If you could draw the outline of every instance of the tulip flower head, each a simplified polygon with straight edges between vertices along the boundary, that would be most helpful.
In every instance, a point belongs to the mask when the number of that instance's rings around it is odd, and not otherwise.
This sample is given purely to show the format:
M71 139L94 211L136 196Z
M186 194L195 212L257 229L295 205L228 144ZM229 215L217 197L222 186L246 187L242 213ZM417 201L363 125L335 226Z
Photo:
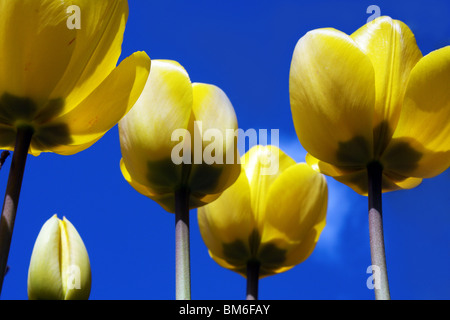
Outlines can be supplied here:
M448 168L450 164L450 57L450 45L423 56L416 43L413 33L403 22L386 17L379 17L366 24L351 35L329 28L310 31L298 41L293 54L290 75L290 97L293 120L299 140L308 153L306 161L315 169L347 185L360 194L368 195L369 209L369 225L372 265L376 265L380 270L375 291L375 299L390 299L385 255L382 216L382 192L413 188L420 184L422 179L434 177Z
M330 28L310 31L298 41L293 54L290 75L290 93L292 116L299 140L308 153L307 162L319 171L349 186L360 194L367 195L368 189L367 166L375 163L382 168L382 192L416 187L423 179L436 176L449 167L450 163L450 59L450 45L423 56L416 43L413 33L403 22L386 17L379 17L360 28L350 36L340 31Z
M126 58L118 65L126 22L128 17L128 0L24 0L18 1L0 0L0 148L14 151L5 199L11 199L3 207L0 234L0 287L1 291L12 234L14 223L27 155L31 153L36 156L43 152L51 152L63 155L71 155L86 149L95 143L125 115L134 104L142 92L149 74L150 60L145 52L137 52Z
M89 258L86 248L79 234L73 225L64 217L61 221L55 214L43 226L36 240L33 250L28 273L28 296L30 300L88 300L91 288L91 274Z
M126 0L89 1L85 0L28 0L20 1L0 0L0 148L12 150L16 139L16 131L20 128L26 128L32 132L32 137L29 152L36 155L42 152L52 152L64 155L74 154L87 148L97 141L123 117L136 101L145 85L150 66L150 58L143 52L138 52L125 59L116 67L121 51L123 36L128 15L128 4ZM69 27L75 18L82 20L79 28ZM79 16L74 18L71 8L79 8Z
M237 121L233 106L224 92L214 85L199 83L191 83L187 72L178 62L167 60L155 60L146 86L141 96L134 107L119 123L119 132L122 157L120 165L123 176L137 191L157 202L168 212L175 213L176 254L176 299L190 299L189 216L189 209L196 208L214 200L235 181L239 174L240 166L237 161L226 162L231 152L233 159L237 152L237 143L227 135L227 130L236 131Z
M237 161L226 163L227 153L238 154L237 145L234 139L227 139L226 130L237 130L237 121L233 106L223 91L214 85L191 82L186 71L178 62L166 60L154 60L148 81L142 95L132 109L119 123L120 140L122 153L121 170L126 180L139 192L154 200L170 213L175 211L174 196L178 189L185 188L189 190L189 208L197 208L215 199L237 179L240 167ZM211 144L217 142L214 157L219 160L208 164L203 158ZM220 133L220 139L202 137L202 132L209 130Z
M198 209L198 218L201 234L212 258L221 266L247 277L247 265L251 262L259 263L259 274L260 278L289 270L309 257L313 250L325 225L327 206L327 185L324 176L314 171L306 163L298 163L274 146L262 146L258 145L250 149L241 159L242 166L240 175L236 182L215 201ZM270 163L269 159L274 159L273 154L279 163L277 172L269 175L260 174Z

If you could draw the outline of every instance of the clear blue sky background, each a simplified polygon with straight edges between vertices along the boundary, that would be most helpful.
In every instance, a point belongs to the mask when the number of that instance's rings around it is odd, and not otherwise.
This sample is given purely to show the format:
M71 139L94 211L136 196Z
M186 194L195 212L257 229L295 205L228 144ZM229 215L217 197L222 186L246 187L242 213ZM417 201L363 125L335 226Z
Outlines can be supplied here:
M130 14L124 41L122 58L136 51L145 50L152 59L175 59L187 69L192 81L211 83L219 86L226 92L234 106L242 129L280 129L280 147L297 161L304 161L305 152L296 138L289 105L288 78L292 53L297 40L311 29L330 26L350 34L364 24L370 15L365 11L370 4L380 6L381 13L403 21L410 26L424 55L436 49L450 44L450 4L447 0L409 1L322 1L254 0L201 1L167 0L163 1L129 0ZM119 169L120 153L117 126L90 149L69 157L47 154L37 157L29 156L13 238L9 262L10 269L3 286L2 299L27 299L27 271L33 245L43 223L55 213L60 217L65 216L75 225L87 246L91 261L93 277L91 299L175 299L174 240L174 215L167 213L153 201L137 193L123 178ZM439 176L425 181L416 189L391 193L383 195L386 250L392 299L450 299L450 207L449 202L450 174L448 170ZM260 299L373 299L373 292L366 287L367 269L370 263L367 211L367 199L332 179L328 179L330 192L327 224L315 250L308 260L289 271L260 281ZM192 299L245 299L245 278L217 265L209 256L199 232L195 209L191 213ZM0 172L0 192L4 193L11 157Z

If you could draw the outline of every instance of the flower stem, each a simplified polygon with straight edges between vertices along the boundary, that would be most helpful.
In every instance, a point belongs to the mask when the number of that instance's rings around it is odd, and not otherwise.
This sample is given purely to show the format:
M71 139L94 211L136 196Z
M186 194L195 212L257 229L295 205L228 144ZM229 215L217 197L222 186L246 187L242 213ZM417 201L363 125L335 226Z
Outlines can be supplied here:
M12 236L22 183L26 161L33 133L32 129L28 128L19 128L17 131L16 141L8 179L2 212L0 226L0 294L1 291L5 274Z
M368 180L369 224L370 242L372 265L372 269L374 282L375 300L390 300L390 296L386 263L382 216L382 171L383 169L380 163L375 162L368 165Z
M256 261L249 261L247 265L247 295L246 300L258 300L258 294L259 274L260 264Z
M176 300L191 300L190 270L190 249L189 226L189 190L182 188L175 193L175 238L176 274Z

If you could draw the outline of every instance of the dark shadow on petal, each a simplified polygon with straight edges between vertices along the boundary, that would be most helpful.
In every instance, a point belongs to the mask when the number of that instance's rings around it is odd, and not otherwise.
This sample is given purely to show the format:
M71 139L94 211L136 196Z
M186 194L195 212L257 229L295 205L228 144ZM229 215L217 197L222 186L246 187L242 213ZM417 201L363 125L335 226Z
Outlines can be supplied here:
M178 166L174 164L170 158L160 160L156 161L148 161L147 164L146 185L148 186L157 193L165 193L174 192L177 188L181 187L181 165Z
M45 150L49 148L61 145L68 145L73 141L70 135L69 129L67 125L63 123L53 123L55 124L50 124L38 127L38 128L34 135L33 140L33 144L36 146L40 146L40 150Z
M13 125L18 120L24 121L31 122L37 110L36 104L29 98L25 98L17 97L8 93L4 93L0 98L0 122L9 125Z
M60 98L56 98L58 99L53 99L48 101L42 108L38 108L40 109L38 113L34 118L33 120L38 123L46 123L48 122L60 114L61 114L65 104L65 100Z
M384 151L388 145L392 137L393 132L388 122L383 120L380 124L375 127L373 131L374 147L374 154L375 158L378 158Z
M383 155L383 160L389 164L389 169L394 171L398 170L405 171L411 171L417 168L418 164L424 154L414 149L411 141L412 139L403 138L401 139L396 139L391 141L391 143Z
M248 249L248 244L246 244L241 240L237 240L230 243L224 243L222 246L223 251L225 259L228 263L234 266L238 266L241 265L251 257L251 255Z
M368 161L369 156L371 153L369 146L369 142L365 138L361 136L357 136L346 142L339 142L338 149L336 155L338 161L345 164L352 165L364 163Z
M348 141L339 143L339 148L337 152L337 159L344 164L341 168L343 172L347 167L351 168L352 163L359 163L359 170L356 166L354 171L333 178L349 186L360 194L366 194L368 189L368 185L367 173L365 169L368 164L374 161L378 161L390 172L389 176L383 175L383 190L386 191L399 189L394 182L400 182L408 178L405 174L416 169L423 156L424 148L417 143L413 138L408 138L392 139L392 130L387 121L384 121L374 128L373 132L375 141L372 159L365 159L363 156L369 154L368 143L362 136L355 137ZM394 180L394 176L399 177Z
M67 145L73 142L70 134L69 127L64 123L52 123L51 121L60 114L64 107L65 101L61 98L49 100L46 104L40 107L30 98L18 97L5 92L0 98L0 123L11 127L11 130L4 129L0 130L0 145L5 146L14 146L16 131L15 126L22 125L33 127L34 132L32 142L32 147L37 150L46 151L58 145Z
M287 251L278 247L272 243L268 243L260 247L258 254L258 261L260 261L265 269L277 269L281 267L286 259L286 255Z
M13 148L15 144L16 134L16 132L13 127L9 128L1 128L0 131L0 146L3 148L9 147Z
M202 164L193 164L189 175L187 183L189 187L197 192L212 193L212 194L217 193L223 191L223 187L224 181L227 177L224 174L226 167L224 166L231 166L226 164L215 164L209 165L204 163Z

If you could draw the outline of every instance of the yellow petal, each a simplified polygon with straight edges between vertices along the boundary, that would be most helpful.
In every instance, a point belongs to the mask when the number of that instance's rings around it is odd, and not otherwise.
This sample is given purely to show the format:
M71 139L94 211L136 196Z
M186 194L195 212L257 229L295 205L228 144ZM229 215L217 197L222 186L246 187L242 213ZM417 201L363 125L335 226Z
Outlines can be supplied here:
M153 160L159 160L165 158L170 157L172 149L176 143L171 141L173 132L177 129L182 128L187 129L192 107L192 88L189 76L184 68L175 61L155 60L152 63L150 75L141 96L131 111L120 122L119 126L121 132L126 133L128 138L133 145L133 148L145 148L145 152ZM136 150L137 153L144 150Z
M247 273L247 264L245 263L239 262L241 263L236 263L230 264L227 260L223 259L216 255L210 250L208 250L208 252L211 258L218 264L222 267L240 274L244 277L246 277Z
M399 121L391 142L382 159L384 168L408 177L429 178L438 175L450 166L450 92L449 88L450 78L450 45L441 49L431 52L420 60L412 70L405 95L404 103Z
M193 110L195 121L201 121L203 125L202 130L206 131L210 129L219 129L224 138L226 135L226 130L230 129L234 130L237 129L237 118L233 107L230 101L224 91L215 85L200 83L193 83L192 87L193 89Z
M305 158L306 162L309 166L316 171L324 174L331 177L342 176L353 173L358 171L365 170L365 166L354 166L342 167L333 165L320 160L314 157L308 153Z
M325 225L328 195L327 184L324 176L314 171L306 164L302 163L291 166L281 173L270 188L267 200L261 244L257 255L265 268L275 273L278 268L291 267L304 261L312 252Z
M75 106L106 78L115 66L120 55L123 34L128 13L128 5L126 0L110 1L98 1L80 0L70 1L48 0L26 0L22 1L0 1L0 26L0 87L7 93L20 97L31 97L39 109L45 107L47 100L67 98L63 106L66 110ZM71 9L72 4L80 8L79 17L81 29L67 27L74 13Z
M372 131L372 121L375 98L375 81L373 67L369 58L361 51L357 45L348 35L333 29L319 29L309 32L300 39L295 48L291 64L289 88L292 114L296 131L299 139L304 148L315 157L322 160L335 165L358 165L367 162L373 156Z
M59 224L61 235L61 276L64 295L64 300L86 300L89 298L91 286L91 274L90 263L87 251L83 241L78 232L70 221L63 216L63 220L59 220Z
M155 190L150 187L149 184L145 185L140 183L131 176L127 168L124 163L123 159L121 159L120 166L122 174L125 179L136 191L158 203L162 208L168 212L173 213L175 212L175 195L174 190L170 190L164 193L159 193ZM210 194L206 195L197 193L191 193L189 199L189 209L197 208L209 203L217 199L221 194Z
M35 143L40 143L48 148L49 151L66 155L79 151L79 146L89 143L98 139L114 126L127 113L137 100L145 85L149 73L150 65L150 60L146 53L142 52L137 52L127 58L84 100L75 108L70 112L55 119L49 124L51 130L46 130L46 125L40 126L33 137Z
M295 161L276 146L269 145L267 146L257 145L253 147L242 157L241 162L250 184L251 196L251 204L259 230L261 230L264 223L264 213L269 189L279 175L290 167L295 165Z
M85 150L94 145L97 141L101 139L103 135L101 135L86 143L74 144L66 145L62 144L53 146L51 148L51 152L62 155L71 155ZM37 140L32 140L32 142L29 150L29 154L36 156L40 155L41 153L49 150L48 144L42 142ZM61 136L64 137L64 135ZM51 138L51 136L48 137Z
M183 136L186 134L192 109L192 86L188 75L185 69L175 61L153 60L149 78L142 94L132 109L119 123L119 131L121 147L124 162L134 180L151 188L158 194L172 192L181 183L182 165L175 164L172 160L172 150L178 144L177 137L172 137L174 132L181 129Z
M354 167L338 167L319 160L307 153L306 162L316 171L331 177L348 186L358 193L367 196L368 192L368 176L366 167L362 166ZM421 183L422 179L407 177L391 171L387 169L383 170L382 183L382 192L386 192L404 189L410 189L416 187Z
M135 179L131 175L122 157L120 164L120 168L123 176L126 181L138 192L146 197L150 198L160 204L165 210L169 212L174 213L175 209L175 198L173 193L159 194L153 191L152 189L145 185L140 183Z
M364 53L369 57L373 65L375 73L375 85L376 99L374 117L374 139L376 150L376 157L383 151L390 139L396 126L400 113L404 95L409 76L412 69L422 56L412 32L403 22L397 20L393 20L389 17L379 17L359 29L354 33L351 36Z
M233 136L229 134L235 132L238 128L237 119L233 106L225 93L218 87L210 84L194 83L192 87L193 89L193 124L191 124L192 153L193 163L190 170L188 184L191 190L195 192L212 193L220 193L234 182L239 175L240 169L238 162L238 155L237 144Z
M65 0L66 24L65 28L67 33L67 24L71 23L76 16L76 12L70 10L69 5L77 5L80 10L80 28L71 29L68 31L71 36L70 40L66 45L74 47L70 62L67 66L64 76L52 92L52 98L66 97L65 112L75 107L106 79L115 67L120 56L124 31L128 16L128 4L126 0L106 1L74 0L69 3ZM43 49L46 53L48 50Z
M239 177L233 185L223 192L219 198L213 202L205 206L198 209L198 219L200 231L203 239L210 252L211 256L221 265L233 266L233 268L245 268L247 261L251 258L252 250L256 249L250 241L251 236L255 229L255 222L250 200L251 197L249 183L245 171L242 170Z
M409 177L402 176L396 173L387 170L383 170L383 188L384 186L383 192L390 191L400 190L403 189L411 189L416 187L421 184L422 180L422 178ZM389 189L386 187L387 183L387 181L391 181L391 185Z
M64 74L74 49L69 44L74 34L66 26L67 14L67 2L54 0L38 1L29 0L19 1L8 1L2 0L0 6L0 86L4 92L20 97L30 97L39 102L47 99L58 82Z

